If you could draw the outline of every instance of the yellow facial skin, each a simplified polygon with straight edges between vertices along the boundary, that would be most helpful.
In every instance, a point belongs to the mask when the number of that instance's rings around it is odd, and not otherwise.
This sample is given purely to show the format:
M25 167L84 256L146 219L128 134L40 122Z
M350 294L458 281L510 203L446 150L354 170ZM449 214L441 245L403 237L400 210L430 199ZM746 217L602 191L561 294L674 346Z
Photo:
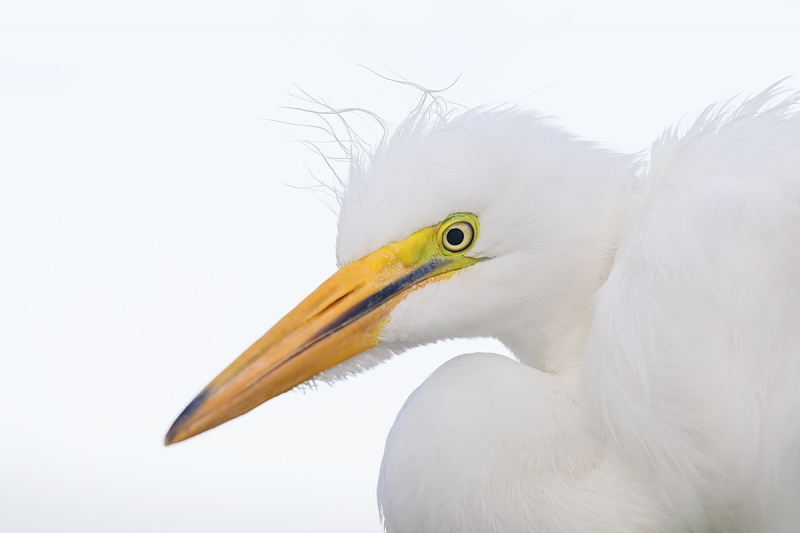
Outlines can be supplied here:
M455 272L481 261L466 255L478 238L479 228L477 217L468 213L456 213L438 224L415 232L402 241L391 243L340 269L241 355L200 393L174 422L165 439L166 446L187 439L241 415L272 398L291 389L325 370L379 344L378 336L394 307L414 289L452 276ZM475 231L471 241L459 252L447 250L460 248L445 241L448 232L456 224L468 224ZM469 228L462 232L467 238Z

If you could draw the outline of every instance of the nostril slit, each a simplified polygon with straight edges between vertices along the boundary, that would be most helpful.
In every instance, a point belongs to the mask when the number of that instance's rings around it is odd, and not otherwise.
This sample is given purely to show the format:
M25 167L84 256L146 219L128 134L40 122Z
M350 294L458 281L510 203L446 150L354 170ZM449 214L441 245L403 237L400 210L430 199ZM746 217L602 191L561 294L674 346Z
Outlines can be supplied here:
M345 299L356 291L360 287L356 287L331 302L326 306L318 311L317 314L321 314L331 309L337 305Z

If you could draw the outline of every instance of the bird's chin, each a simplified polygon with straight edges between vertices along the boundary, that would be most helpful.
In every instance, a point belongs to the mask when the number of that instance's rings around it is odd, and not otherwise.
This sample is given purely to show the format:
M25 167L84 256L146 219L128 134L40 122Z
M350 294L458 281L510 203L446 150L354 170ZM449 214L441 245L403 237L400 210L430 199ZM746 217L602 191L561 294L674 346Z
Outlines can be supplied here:
M381 344L348 359L323 371L312 378L312 380L330 384L345 380L351 377L372 369L386 362L394 356L407 350L406 348L400 347L391 348L388 346ZM299 387L303 387L302 383Z

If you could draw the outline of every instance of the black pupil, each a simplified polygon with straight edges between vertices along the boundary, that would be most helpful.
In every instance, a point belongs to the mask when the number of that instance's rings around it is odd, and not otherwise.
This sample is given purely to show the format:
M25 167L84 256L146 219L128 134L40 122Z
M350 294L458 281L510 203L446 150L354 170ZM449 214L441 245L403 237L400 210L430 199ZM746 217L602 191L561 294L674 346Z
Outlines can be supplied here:
M446 239L449 245L453 246L457 246L461 245L464 241L465 237L464 233L461 229L457 228L453 228L448 231L446 235Z

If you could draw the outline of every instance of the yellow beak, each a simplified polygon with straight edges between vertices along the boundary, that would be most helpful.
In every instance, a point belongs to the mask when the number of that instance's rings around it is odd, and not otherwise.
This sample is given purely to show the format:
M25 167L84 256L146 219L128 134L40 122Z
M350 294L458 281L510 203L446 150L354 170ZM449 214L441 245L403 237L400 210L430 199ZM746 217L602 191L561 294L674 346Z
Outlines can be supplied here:
M174 422L165 439L166 446L187 439L241 415L272 398L291 389L325 370L379 344L378 335L393 309L409 292L429 283L452 275L454 271L479 261L465 256L443 253L436 240L440 224L416 232L402 241L389 244L355 262L341 268L240 356L207 386L186 408Z

